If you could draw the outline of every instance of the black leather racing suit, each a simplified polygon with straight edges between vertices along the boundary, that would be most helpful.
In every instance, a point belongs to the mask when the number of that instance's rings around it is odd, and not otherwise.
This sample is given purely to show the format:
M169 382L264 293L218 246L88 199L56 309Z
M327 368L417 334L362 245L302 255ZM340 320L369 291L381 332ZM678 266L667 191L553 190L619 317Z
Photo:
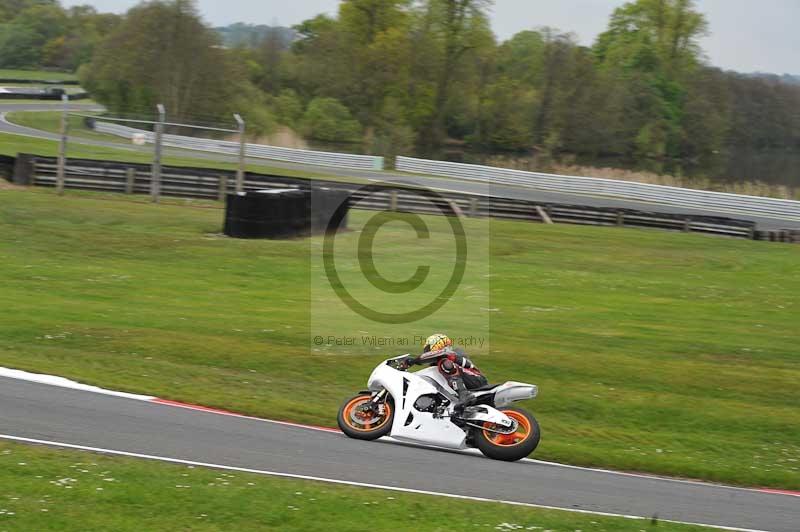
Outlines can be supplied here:
M440 365L440 370L447 380L453 390L457 392L461 403L465 402L472 397L468 390L473 390L489 384L487 380L476 366L466 357L466 353L459 348L448 348L438 351L425 353L415 358L409 358L408 365Z

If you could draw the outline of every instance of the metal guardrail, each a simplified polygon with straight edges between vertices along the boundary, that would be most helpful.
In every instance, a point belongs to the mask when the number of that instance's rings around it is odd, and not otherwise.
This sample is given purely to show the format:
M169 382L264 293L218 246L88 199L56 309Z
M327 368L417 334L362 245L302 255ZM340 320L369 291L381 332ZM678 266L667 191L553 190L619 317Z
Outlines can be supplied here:
M525 200L498 198L460 193L439 193L438 197L431 200L430 195L417 193L413 188L398 186L373 187L368 191L360 184L308 180L291 177L246 173L243 190L250 191L272 188L308 188L315 185L352 191L353 208L371 210L389 210L440 215L446 213L478 217L587 225L644 227L745 238L755 238L759 236L754 222L709 216L693 216L622 209L543 203ZM69 159L65 168L65 188L74 189L149 195L151 189L152 167L145 164ZM231 171L178 167L163 167L161 178L162 194L169 196L189 198L223 200L226 194L234 192L236 173ZM56 187L58 166L56 159L22 154L18 157L15 183ZM790 241L793 237L771 235L763 239ZM796 240L800 243L800 232Z
M276 147L257 144L246 144L246 156L250 157L316 165L367 170L382 170L384 166L384 161L383 157L325 152ZM163 146L192 150L239 155L240 147L240 142L234 142L199 138L177 135L163 134ZM129 139L133 139L135 135L142 135L146 143L154 144L155 140L155 133L122 125L105 122L97 120L94 127L96 131Z
M689 189L666 186L588 177L566 176L475 165L401 157L397 157L396 169L403 172L457 178L491 184L517 186L547 191L611 197L619 199L637 200L683 207L761 216L767 216L800 222L800 201L796 201Z

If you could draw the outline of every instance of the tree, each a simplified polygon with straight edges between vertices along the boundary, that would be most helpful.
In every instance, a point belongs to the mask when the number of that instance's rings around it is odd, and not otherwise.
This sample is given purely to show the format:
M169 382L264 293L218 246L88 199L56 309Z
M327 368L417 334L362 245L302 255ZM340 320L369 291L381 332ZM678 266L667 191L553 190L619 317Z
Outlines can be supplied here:
M48 2L34 5L20 12L14 20L14 22L31 30L36 33L43 44L47 41L66 34L68 27L68 18L65 12L59 5Z
M66 15L55 0L0 0L0 20L9 21L0 26L0 65L7 67L34 67L39 65L43 56L42 49L47 41L65 33L66 29Z
M164 103L172 118L186 120L228 119L230 113L237 110L245 73L231 61L229 53L221 47L218 35L203 23L192 0L163 0L142 4L130 10L122 23L103 41L84 75L83 83L97 98L114 112L131 113L144 112L151 113L157 103Z
M58 0L0 0L0 20L9 22L16 18L22 12L33 7L42 6L58 6Z
M566 65L570 62L575 46L569 35L560 35L550 28L544 28L542 31L543 51L541 63L541 95L540 102L534 125L534 143L543 144L547 138L551 149L557 149L560 133L557 123L560 116L557 107L557 101L562 93Z
M625 4L614 11L609 24L609 29L598 37L595 49L603 63L625 69L652 71L663 71L670 77L675 78L698 65L701 52L697 39L706 34L708 26L704 15L696 11L694 0L637 0Z
M698 40L707 30L706 18L695 10L694 0L636 0L616 9L611 18L608 30L599 36L594 48L601 66L615 75L629 80L639 96L634 116L644 119L636 136L636 149L641 155L652 156L679 155L683 137L686 97L686 81L702 65Z
M429 124L425 133L427 142L431 144L439 144L445 138L445 115L455 71L466 52L477 45L474 39L475 35L488 27L486 9L492 4L491 0L430 0L427 14L428 28L433 33L433 39L438 45L439 60L432 114Z
M337 99L345 105L368 130L374 128L379 119L384 100L388 97L401 97L406 88L408 69L409 0L345 0L340 4L338 18L318 16L295 27L299 37L292 48L292 53L284 57L291 79L286 81L306 100L319 96Z
M33 67L38 65L41 60L41 38L36 32L31 29L18 24L5 24L0 26L0 67L11 68Z
M0 25L0 65L4 66L45 67L73 71L81 64L89 61L95 45L110 32L119 20L118 15L108 14L99 14L94 8L87 6L77 6L66 10L62 9L56 0L0 0L0 20L8 20L7 24Z
M259 81L259 86L268 93L277 93L280 88L280 66L284 53L289 49L283 33L274 28L269 28L264 31L264 35L257 47L257 60L262 69Z
M389 167L393 167L396 157L405 153L412 149L415 142L415 132L407 121L403 107L399 100L389 96L385 101L377 121L373 143L373 152L383 154Z

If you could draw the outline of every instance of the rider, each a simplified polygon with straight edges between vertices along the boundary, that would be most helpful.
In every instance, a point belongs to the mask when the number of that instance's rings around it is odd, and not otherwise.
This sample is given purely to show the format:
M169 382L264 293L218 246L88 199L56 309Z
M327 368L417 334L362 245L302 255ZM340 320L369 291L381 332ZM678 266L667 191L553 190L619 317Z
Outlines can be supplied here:
M421 355L415 358L411 356L407 361L407 365L439 365L440 370L447 379L451 387L457 392L459 401L455 406L455 410L461 410L472 403L474 396L470 391L487 385L488 381L474 364L466 357L466 353L461 348L453 348L453 342L448 336L436 333L427 338Z

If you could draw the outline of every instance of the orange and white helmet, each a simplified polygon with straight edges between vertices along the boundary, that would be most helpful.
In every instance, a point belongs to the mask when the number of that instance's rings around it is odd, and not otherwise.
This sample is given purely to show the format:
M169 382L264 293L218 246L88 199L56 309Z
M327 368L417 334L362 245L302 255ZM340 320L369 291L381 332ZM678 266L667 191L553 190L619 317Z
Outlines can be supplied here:
M448 336L443 334L438 333L432 335L427 338L423 351L425 353L430 352L434 352L442 350L453 345L452 340Z

